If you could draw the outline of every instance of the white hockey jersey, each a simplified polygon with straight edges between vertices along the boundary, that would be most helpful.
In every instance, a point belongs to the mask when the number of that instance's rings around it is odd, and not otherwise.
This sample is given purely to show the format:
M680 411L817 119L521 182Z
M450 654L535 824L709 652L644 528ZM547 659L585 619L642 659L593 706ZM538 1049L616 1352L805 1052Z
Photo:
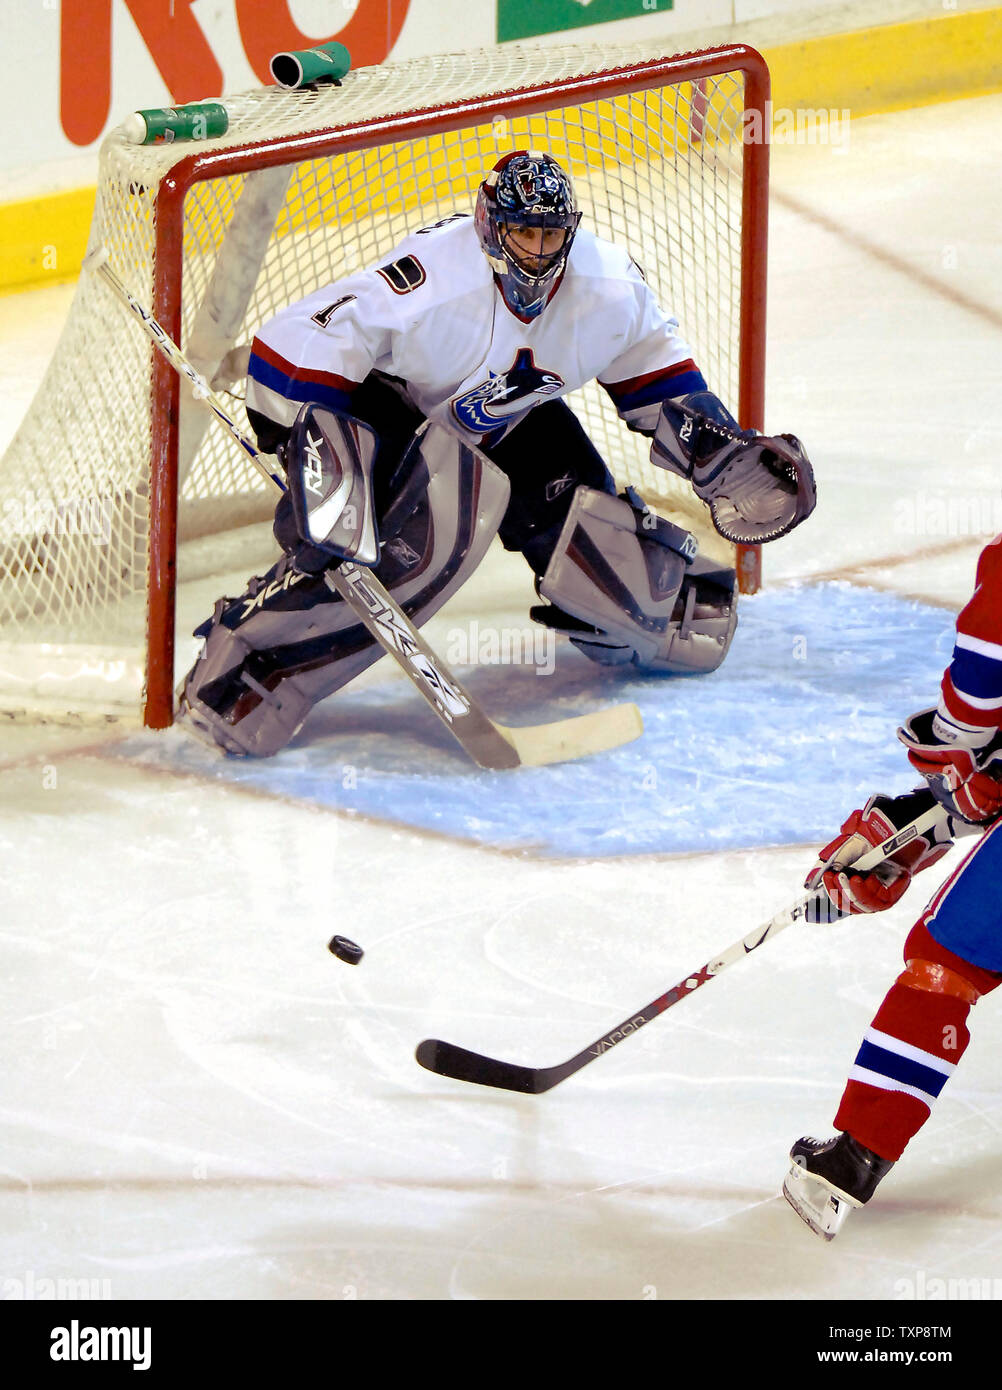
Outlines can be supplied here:
M305 400L351 412L350 391L374 371L399 379L422 414L472 442L499 438L539 402L564 395L597 378L610 392L622 416L635 428L654 429L660 398L706 387L675 319L662 310L627 252L583 229L576 234L564 274L543 311L534 320L523 320L507 307L480 246L471 216L461 213L407 237L379 266L350 274L280 312L262 327L253 344L246 405L281 426L290 426Z

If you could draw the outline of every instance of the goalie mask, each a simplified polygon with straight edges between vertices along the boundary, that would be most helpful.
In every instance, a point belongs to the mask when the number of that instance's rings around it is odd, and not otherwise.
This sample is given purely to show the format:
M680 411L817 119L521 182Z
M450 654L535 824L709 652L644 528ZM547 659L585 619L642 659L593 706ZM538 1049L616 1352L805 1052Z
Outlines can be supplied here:
M475 222L478 237L508 307L524 320L537 318L562 274L580 219L570 178L551 156L539 151L517 151L499 160L481 185L476 203Z

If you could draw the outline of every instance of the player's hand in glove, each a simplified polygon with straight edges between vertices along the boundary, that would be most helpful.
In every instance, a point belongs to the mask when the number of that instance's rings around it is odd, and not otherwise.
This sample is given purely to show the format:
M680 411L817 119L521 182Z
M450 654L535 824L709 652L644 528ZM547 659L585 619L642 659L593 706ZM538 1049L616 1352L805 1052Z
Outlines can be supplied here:
M891 859L865 873L852 873L851 864L914 819L931 805L927 791L920 791L893 798L878 794L871 798L862 810L855 810L844 823L839 834L820 853L818 861L807 877L805 885L810 891L823 890L840 916L883 911L897 903L905 892L914 874L934 864L953 844L947 832L931 830L905 844ZM937 841L936 834L946 835Z
M897 733L907 749L910 762L925 777L936 800L951 813L970 823L979 824L992 820L1002 812L1002 781L993 768L1002 770L998 750L990 754L984 749L977 749L958 741L947 742L937 737L938 715L934 708L916 713Z

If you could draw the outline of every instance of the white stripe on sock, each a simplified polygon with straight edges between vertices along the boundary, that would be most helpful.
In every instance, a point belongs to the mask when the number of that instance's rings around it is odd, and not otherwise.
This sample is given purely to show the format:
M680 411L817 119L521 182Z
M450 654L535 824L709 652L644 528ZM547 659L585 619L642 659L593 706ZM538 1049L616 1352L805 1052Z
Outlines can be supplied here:
M995 660L1002 660L1002 645L994 643L966 634L958 633L955 640L955 646Z
M864 1039L873 1045L895 1053L904 1058L929 1067L949 1078L956 1069L956 1063L949 1063L939 1056L930 1053L874 1028L868 1028L864 1034Z
M937 1097L931 1094L897 1081L882 1074L854 1065L849 1072L849 1079L864 1083L878 1089L906 1094L926 1104L931 1109Z

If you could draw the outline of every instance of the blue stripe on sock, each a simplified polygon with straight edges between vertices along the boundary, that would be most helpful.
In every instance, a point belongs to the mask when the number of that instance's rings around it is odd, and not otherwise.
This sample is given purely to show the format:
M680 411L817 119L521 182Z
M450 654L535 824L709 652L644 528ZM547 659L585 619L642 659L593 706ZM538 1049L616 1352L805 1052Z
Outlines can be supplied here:
M856 1057L856 1065L935 1097L939 1095L948 1078L945 1073L864 1040Z

